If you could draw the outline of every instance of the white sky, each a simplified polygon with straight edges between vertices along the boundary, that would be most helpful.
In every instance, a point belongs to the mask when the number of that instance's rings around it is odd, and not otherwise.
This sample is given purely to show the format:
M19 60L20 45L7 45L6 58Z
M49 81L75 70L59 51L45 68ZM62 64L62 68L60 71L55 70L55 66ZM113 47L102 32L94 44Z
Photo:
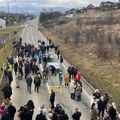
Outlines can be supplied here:
M27 10L27 8L32 9L30 10L34 9L35 10L36 8L36 11L41 8L48 7L59 7L74 8L78 8L85 7L89 4L92 4L96 6L99 6L101 2L105 1L109 1L107 0L16 0L16 2L11 3L10 6L12 6L12 10L14 7L15 9L18 8L23 10ZM0 6L5 9L7 9L7 3L15 0L0 0ZM118 0L109 0L113 2L118 2Z

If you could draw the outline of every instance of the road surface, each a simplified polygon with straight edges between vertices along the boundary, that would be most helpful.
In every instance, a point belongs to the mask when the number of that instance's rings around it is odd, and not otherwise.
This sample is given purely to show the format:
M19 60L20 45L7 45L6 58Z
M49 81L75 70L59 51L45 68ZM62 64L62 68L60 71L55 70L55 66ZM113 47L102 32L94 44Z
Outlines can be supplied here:
M49 97L48 90L46 84L42 84L40 88L39 93L35 92L34 91L34 85L32 85L32 94L29 94L27 90L27 87L25 79L21 80L20 89L16 88L16 82L15 77L14 75L14 79L12 83L13 94L11 98L14 106L16 106L17 111L20 107L21 106L26 104L29 99L33 100L35 105L35 111L33 116L33 120L35 120L35 115L39 113L38 108L40 106L41 106L43 102L45 104L47 109L49 109ZM56 103L60 103L65 110L68 115L70 119L71 120L72 120L71 116L74 111L75 108L78 107L82 114L81 120L89 120L90 118L90 107L89 109L90 103L90 93L84 89L89 89L86 87L87 88L83 89L82 96L82 100L79 102L77 102L73 100L71 100L69 90L68 88L63 87L63 94L56 93ZM34 26L29 26L26 24L24 29L23 30L22 34L21 32L21 36L23 39L23 43L29 43L33 44L37 46L38 40L42 40L46 41L46 39L44 35L40 32L38 30L38 19L36 19L30 22ZM52 85L58 86L59 84L58 75L56 76L51 76L48 82L49 87L50 86L54 86ZM66 69L68 66L66 62L64 65L63 63L63 69L64 73L66 73ZM58 61L56 56L53 52L52 54L54 57L53 61ZM17 113L16 112L15 120L18 120L17 115ZM83 87L85 87L84 85Z

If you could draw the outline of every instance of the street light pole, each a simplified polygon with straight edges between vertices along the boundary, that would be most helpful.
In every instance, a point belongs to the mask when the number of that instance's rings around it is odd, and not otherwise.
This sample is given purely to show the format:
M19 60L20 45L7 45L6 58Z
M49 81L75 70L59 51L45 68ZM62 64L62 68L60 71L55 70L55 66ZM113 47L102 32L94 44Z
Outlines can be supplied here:
M7 24L6 25L6 30L8 28L9 40L10 42L11 39L9 27L10 26L9 13L9 7L10 3L12 3L16 1L17 0L11 1L7 3L8 10L8 14L6 18L7 18L6 22L8 22L8 27ZM6 43L4 39L4 49L6 55L5 43Z
M8 28L10 26L9 13L9 5L14 2L16 2L16 0L8 2L8 6L7 4L8 8Z

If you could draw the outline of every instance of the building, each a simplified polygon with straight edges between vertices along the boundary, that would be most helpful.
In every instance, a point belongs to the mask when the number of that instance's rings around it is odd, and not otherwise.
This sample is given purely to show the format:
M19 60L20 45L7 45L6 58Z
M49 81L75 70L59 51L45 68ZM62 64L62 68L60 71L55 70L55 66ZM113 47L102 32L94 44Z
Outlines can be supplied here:
M86 14L92 14L96 12L96 9L94 5L92 4L91 4L87 6L85 10L86 10Z
M0 28L6 28L6 20L0 18Z
M73 8L65 12L65 15L72 14L76 14L76 9Z
M73 18L74 16L74 14L69 14L65 16L68 18Z
M120 9L120 3L119 2L117 3L108 1L106 2L101 2L100 7L101 11L105 11L114 10Z

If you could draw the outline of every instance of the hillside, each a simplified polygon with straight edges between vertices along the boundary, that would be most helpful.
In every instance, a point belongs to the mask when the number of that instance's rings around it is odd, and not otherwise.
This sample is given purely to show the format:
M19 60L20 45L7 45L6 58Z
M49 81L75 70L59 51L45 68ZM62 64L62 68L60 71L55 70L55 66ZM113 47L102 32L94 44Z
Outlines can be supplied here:
M51 20L48 21L40 24L43 26L39 28L42 30L48 38L50 38L55 44L60 45L59 49L67 60L74 66L77 66L81 72L83 76L90 83L96 88L101 89L99 90L103 93L108 93L111 97L110 101L115 101L117 104L119 112L120 110L120 88L119 90L120 84L120 40L119 33L120 25L119 16L118 12L114 11L107 13L101 15L104 15L99 17L98 19L96 16L84 16L80 17L76 16L75 18L71 19L70 19L63 17L63 16L57 19L51 21Z

